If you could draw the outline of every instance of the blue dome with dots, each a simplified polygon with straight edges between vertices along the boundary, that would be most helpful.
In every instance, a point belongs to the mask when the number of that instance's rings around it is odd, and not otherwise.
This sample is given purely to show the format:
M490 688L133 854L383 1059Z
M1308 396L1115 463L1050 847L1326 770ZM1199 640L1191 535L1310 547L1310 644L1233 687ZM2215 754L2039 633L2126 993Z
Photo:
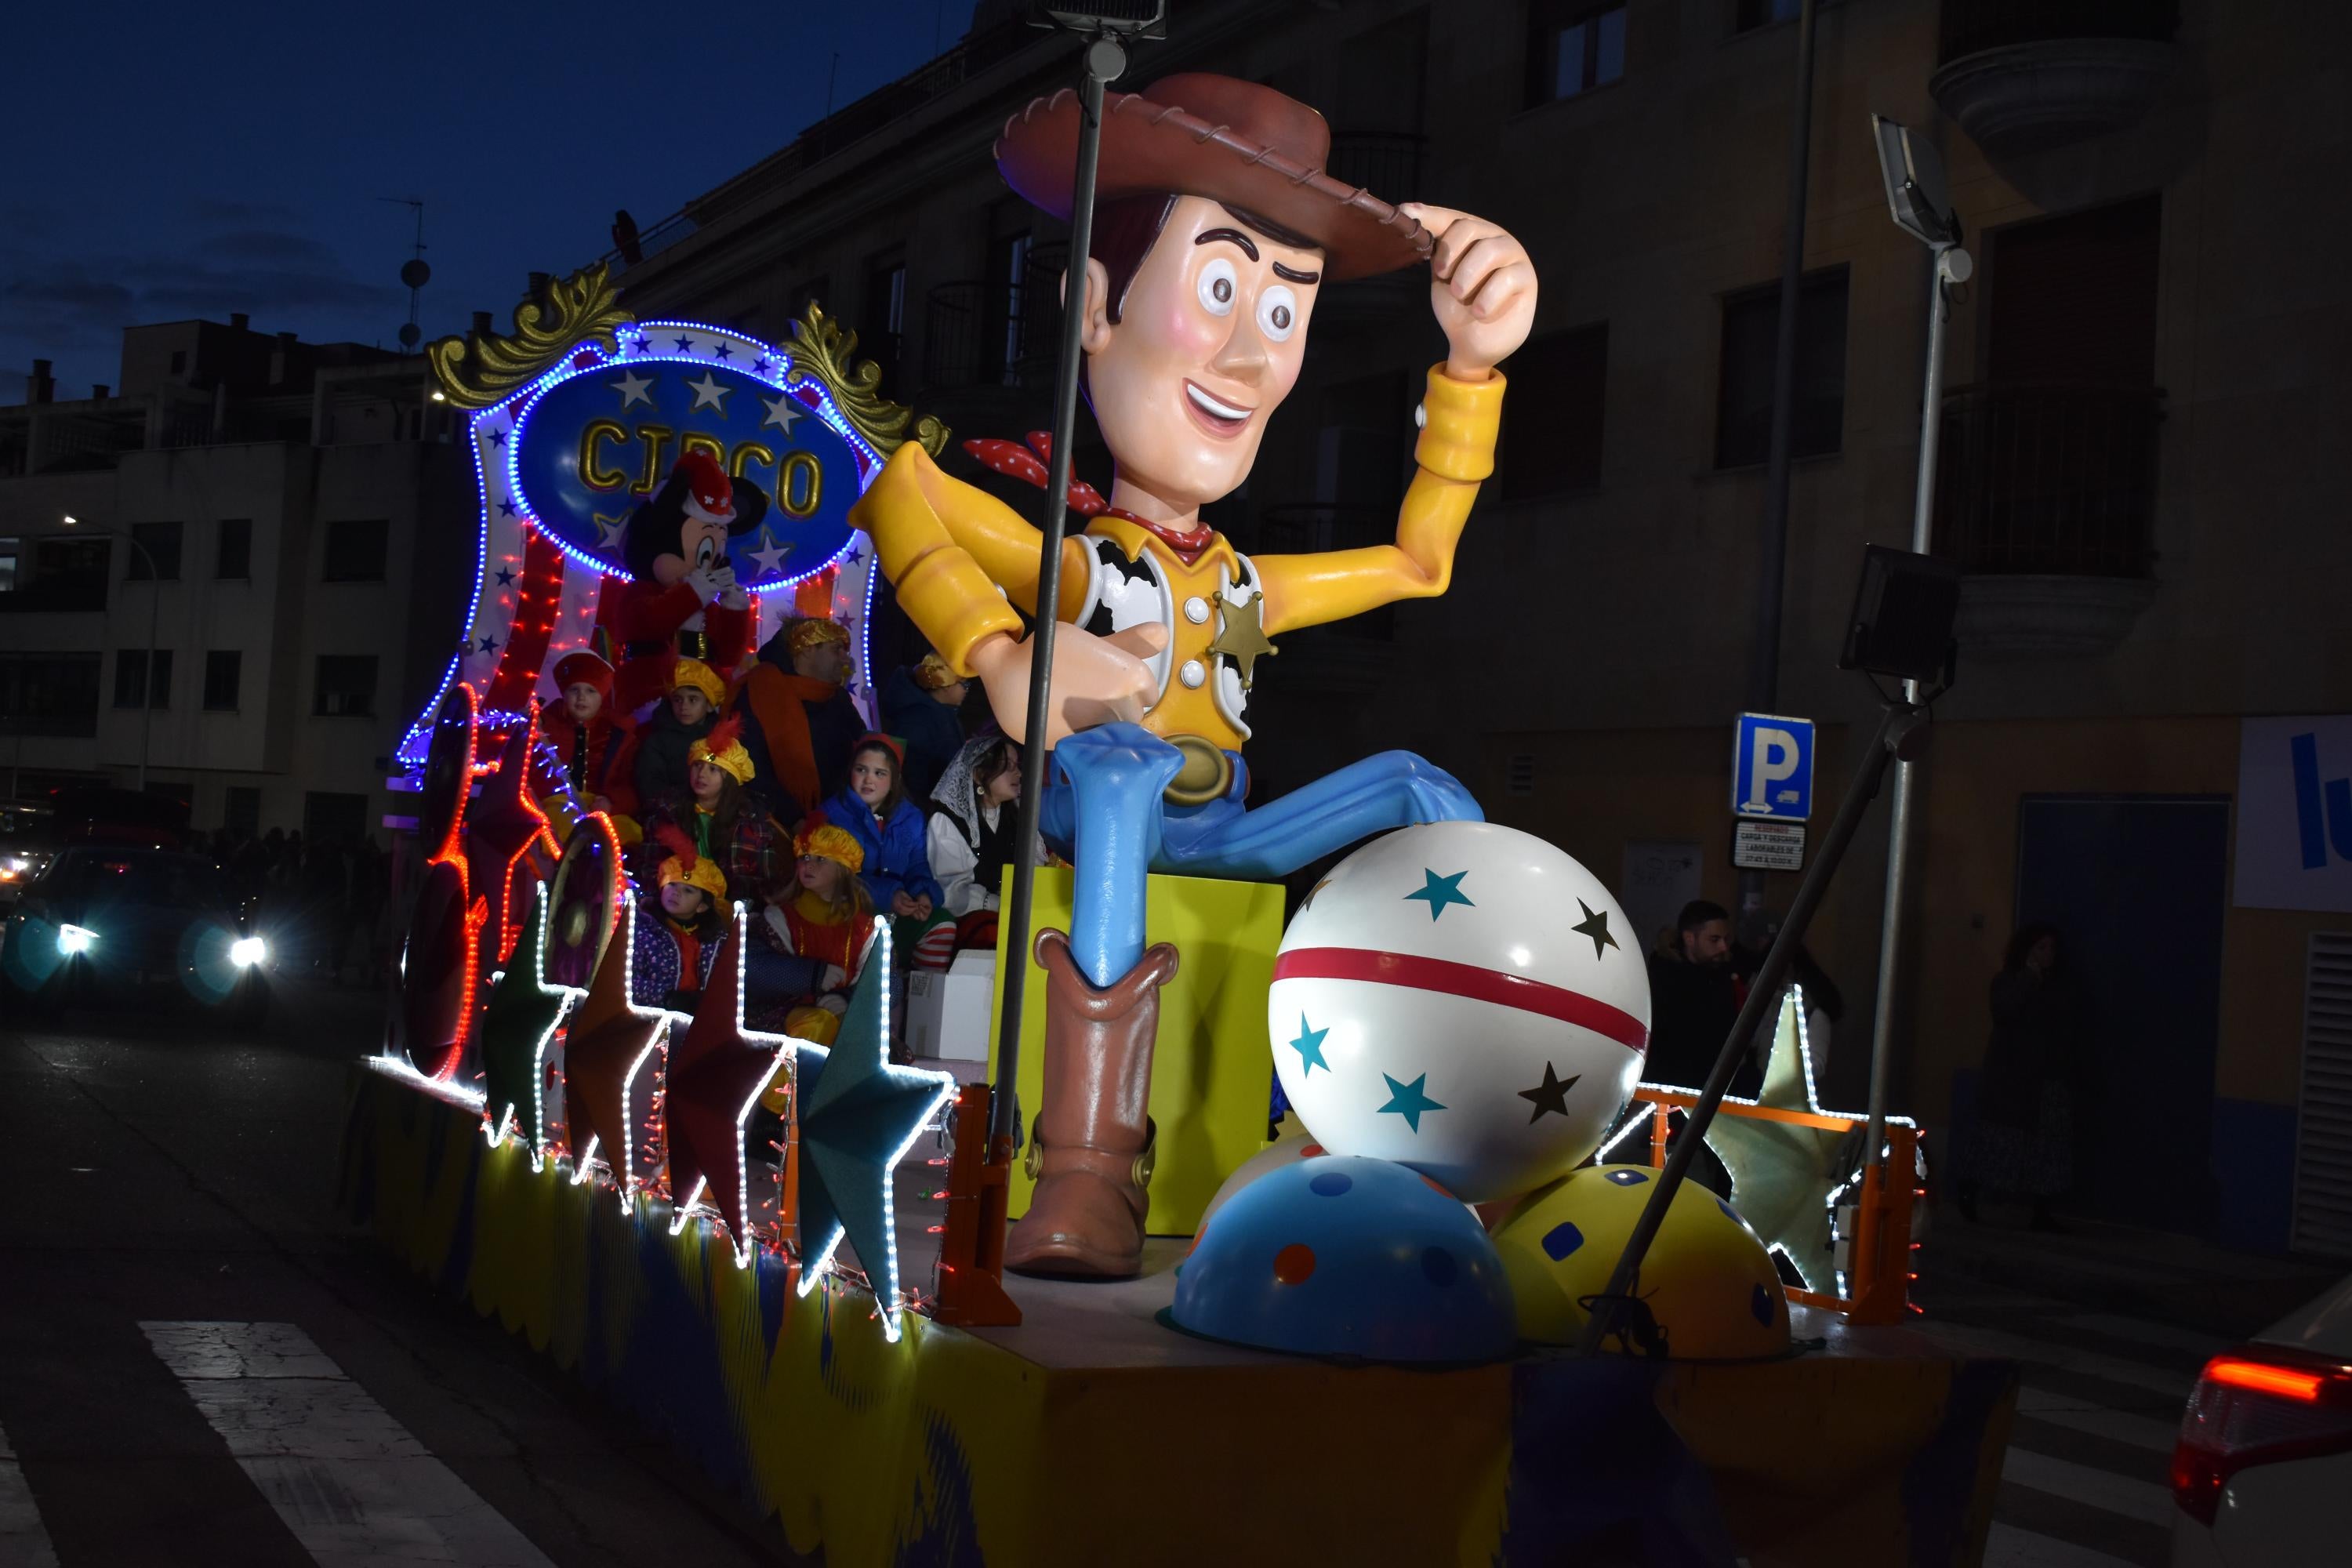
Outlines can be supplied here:
M1189 1332L1269 1350L1389 1362L1475 1363L1512 1354L1516 1334L1511 1289L1495 1247L1471 1211L1414 1170L1370 1157L1319 1156L1278 1168L1242 1189L1214 1215L1179 1275L1170 1321Z

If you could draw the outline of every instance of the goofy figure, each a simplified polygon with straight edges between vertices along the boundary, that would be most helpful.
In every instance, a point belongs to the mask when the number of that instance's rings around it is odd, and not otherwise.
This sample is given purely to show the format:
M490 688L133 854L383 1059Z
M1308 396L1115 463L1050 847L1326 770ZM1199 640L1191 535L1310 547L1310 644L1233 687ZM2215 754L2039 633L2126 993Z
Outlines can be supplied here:
M1160 986L1176 970L1173 948L1144 949L1146 874L1273 879L1378 831L1425 821L1481 819L1478 805L1454 778L1406 752L1374 755L1255 810L1245 807L1244 704L1275 637L1447 590L1456 542L1493 458L1505 382L1493 369L1528 337L1538 288L1525 248L1495 225L1443 208L1391 205L1324 174L1330 137L1318 113L1270 88L1213 75L1175 75L1135 95L1108 94L1102 124L1098 210L1083 286L1084 386L1116 468L1108 500L1065 546L1051 679L1048 787L1040 804L1045 837L1077 868L1071 932L1041 931L1036 949L1048 975L1043 1097L1031 1133L1037 1187L1007 1242L1006 1265L1030 1273L1122 1278L1139 1269L1150 1135L1146 1110ZM1428 373L1412 477L1392 544L1314 554L1248 556L1200 519L1201 509L1248 478L1267 419L1295 384L1321 288L1424 262L1448 357ZM902 607L959 675L982 680L1001 726L1021 740L1034 652L1019 612L1034 613L1041 534L1004 504L948 477L913 443L900 447L851 515L871 536ZM1070 213L1079 103L1066 90L1009 121L994 156L1012 188L1057 217ZM971 444L982 461L1044 481L1042 464L1007 443Z

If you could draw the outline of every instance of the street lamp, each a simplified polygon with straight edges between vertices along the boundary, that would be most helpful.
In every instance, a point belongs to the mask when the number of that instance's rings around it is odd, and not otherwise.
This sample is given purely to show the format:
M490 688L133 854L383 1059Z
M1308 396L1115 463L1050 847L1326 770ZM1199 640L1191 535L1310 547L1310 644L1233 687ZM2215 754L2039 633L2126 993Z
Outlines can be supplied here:
M152 554L131 533L122 530L88 529L88 533L125 541L145 559L149 569L151 588L151 616L142 695L142 739L136 786L143 794L146 789L152 732L161 588L162 579ZM67 527L80 528L79 519L68 513L61 519Z
M1929 553L1939 440L1944 354L1952 286L1967 281L1973 270L1971 257L1961 247L1962 226L1949 198L1940 159L1932 144L1908 128L1874 113L1873 132L1891 216L1896 226L1929 247L1933 265L1911 551L1922 556ZM1890 814L1889 847L1873 1029L1864 1165L1876 1166L1882 1158L1902 919L1909 878L1910 832L1917 763L1905 757L1895 762ZM1921 689L1916 679L1905 680L1905 700L1916 703Z

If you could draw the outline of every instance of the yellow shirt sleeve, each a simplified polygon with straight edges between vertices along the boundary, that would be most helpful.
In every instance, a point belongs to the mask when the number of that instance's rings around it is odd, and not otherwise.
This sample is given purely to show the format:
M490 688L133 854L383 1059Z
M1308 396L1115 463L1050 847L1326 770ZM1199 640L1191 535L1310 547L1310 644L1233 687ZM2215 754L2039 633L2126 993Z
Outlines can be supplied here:
M1264 627L1269 636L1347 618L1402 599L1436 596L1447 591L1457 542L1483 479L1491 475L1506 378L1497 374L1485 383L1465 383L1445 375L1441 365L1430 370L1423 405L1424 424L1416 447L1417 470L1400 510L1396 543L1308 554L1255 556L1265 604Z
M959 675L970 679L971 647L993 634L1022 635L1021 612L1034 614L1042 532L998 500L942 472L920 445L910 441L898 447L864 496L850 510L849 521L873 537L881 569L894 586L900 606ZM1074 616L1085 592L1086 547L1075 537L1065 540L1060 595L1063 617Z

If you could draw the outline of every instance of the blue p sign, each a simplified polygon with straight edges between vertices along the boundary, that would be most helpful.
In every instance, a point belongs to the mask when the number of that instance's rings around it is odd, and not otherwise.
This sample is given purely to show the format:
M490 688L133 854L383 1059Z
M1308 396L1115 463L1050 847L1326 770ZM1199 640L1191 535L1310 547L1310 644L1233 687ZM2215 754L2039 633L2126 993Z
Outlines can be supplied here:
M1735 739L1733 810L1739 816L1800 820L1810 817L1814 727L1811 720L1759 714L1741 714L1736 723Z

